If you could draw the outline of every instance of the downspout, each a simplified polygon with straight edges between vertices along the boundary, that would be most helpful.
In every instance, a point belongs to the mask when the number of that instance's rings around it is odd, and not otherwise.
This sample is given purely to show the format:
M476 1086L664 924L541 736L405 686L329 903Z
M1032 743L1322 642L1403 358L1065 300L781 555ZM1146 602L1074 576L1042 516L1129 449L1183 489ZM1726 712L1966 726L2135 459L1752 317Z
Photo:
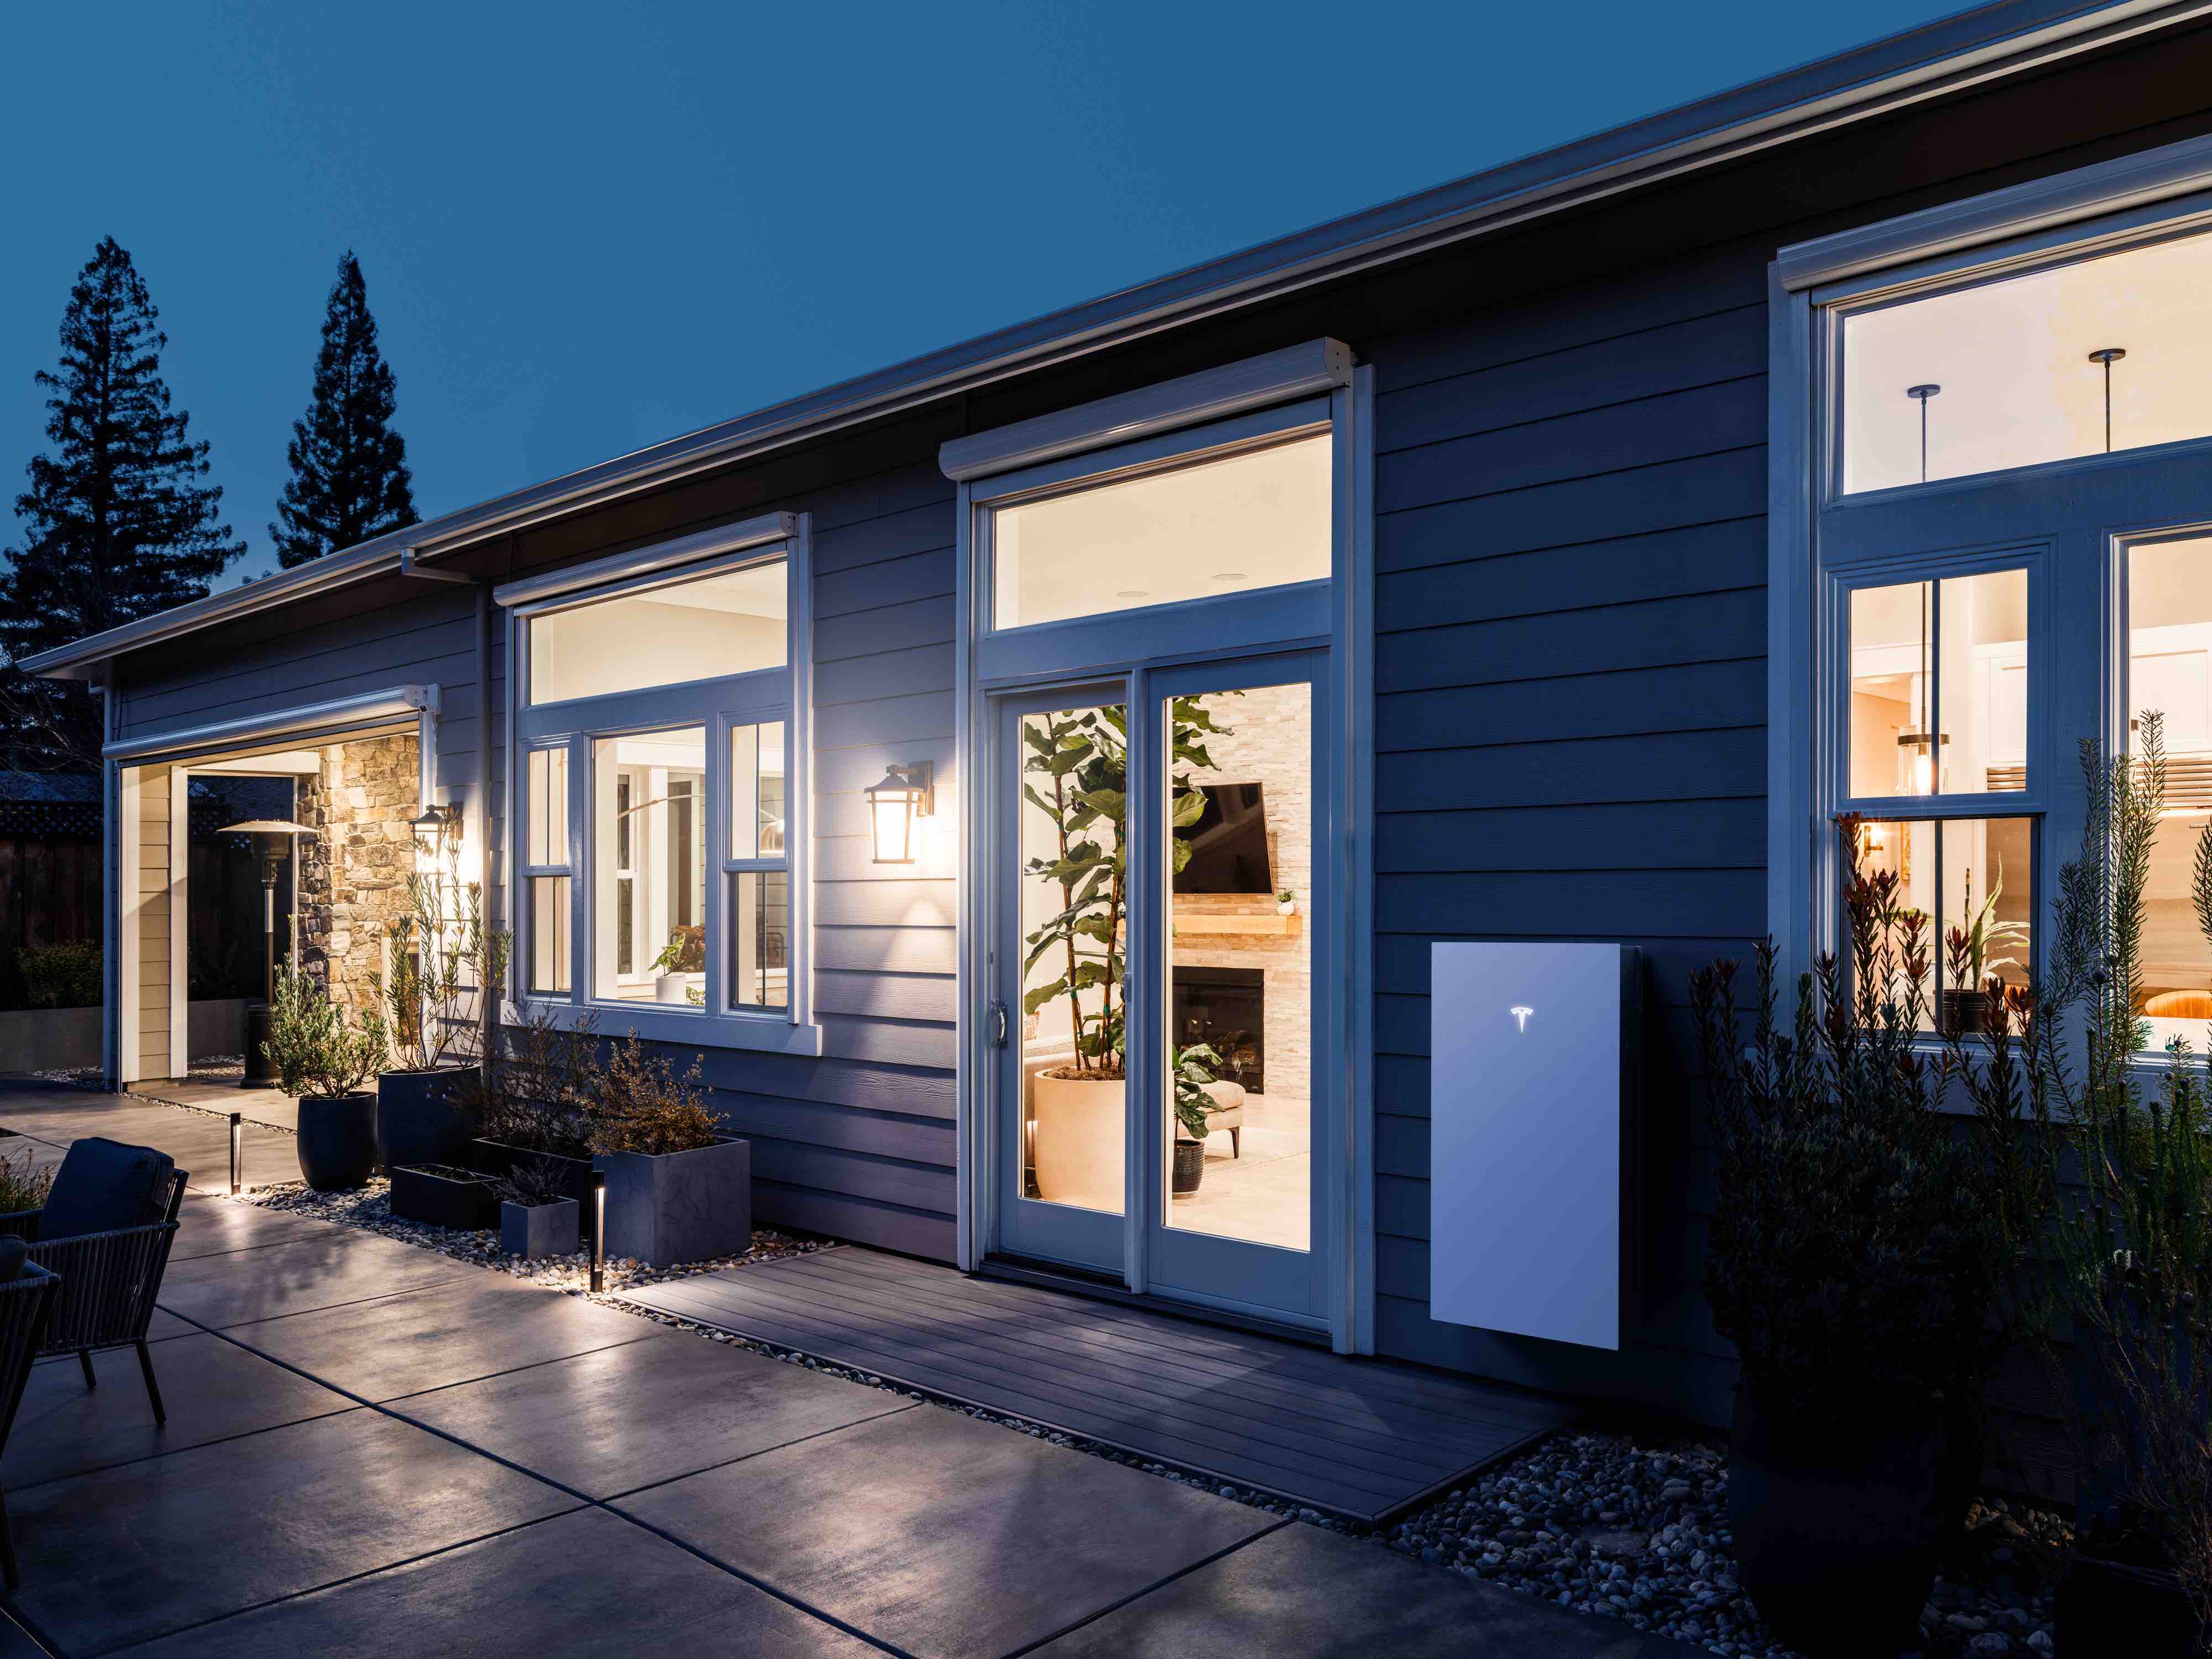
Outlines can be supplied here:
M119 877L119 839L121 833L120 765L102 755L102 848L103 862L102 971L103 980L101 1049L104 1079L109 1092L119 1092L119 1039L117 1014L120 998ZM103 751L115 738L115 707L109 684L103 680L90 684L91 692L100 700L101 742Z
M476 592L477 635L477 770L472 812L480 860L481 901L486 936L497 926L501 908L494 896L504 890L494 883L495 850L489 838L492 818L490 803L493 774L493 739L491 681L493 613L490 581L479 580ZM499 1028L499 1000L504 986L487 972L480 994L482 1083L488 1092L491 1084L491 1066Z

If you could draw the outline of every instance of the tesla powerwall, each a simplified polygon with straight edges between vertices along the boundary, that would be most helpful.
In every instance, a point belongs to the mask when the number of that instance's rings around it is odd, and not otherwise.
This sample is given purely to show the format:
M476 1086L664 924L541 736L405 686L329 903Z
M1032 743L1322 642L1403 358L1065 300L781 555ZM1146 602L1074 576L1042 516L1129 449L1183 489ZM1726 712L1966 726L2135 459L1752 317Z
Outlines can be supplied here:
M1624 1292L1625 1186L1638 978L1634 948L1607 944L1453 942L1431 946L1431 1307L1433 1318L1491 1330L1618 1350Z

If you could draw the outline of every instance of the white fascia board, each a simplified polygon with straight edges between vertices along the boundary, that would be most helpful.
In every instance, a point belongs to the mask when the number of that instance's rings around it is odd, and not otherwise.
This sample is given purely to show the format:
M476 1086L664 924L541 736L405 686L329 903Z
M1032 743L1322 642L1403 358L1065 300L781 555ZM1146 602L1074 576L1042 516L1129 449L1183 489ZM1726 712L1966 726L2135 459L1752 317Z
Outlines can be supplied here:
M409 685L349 698L337 699L111 743L103 749L104 758L126 764L137 764L309 732L333 732L438 711L438 692L435 685Z
M790 540L798 533L799 520L795 514L779 512L546 573L541 575L500 585L492 591L495 604L514 609L616 580L669 570L710 557Z

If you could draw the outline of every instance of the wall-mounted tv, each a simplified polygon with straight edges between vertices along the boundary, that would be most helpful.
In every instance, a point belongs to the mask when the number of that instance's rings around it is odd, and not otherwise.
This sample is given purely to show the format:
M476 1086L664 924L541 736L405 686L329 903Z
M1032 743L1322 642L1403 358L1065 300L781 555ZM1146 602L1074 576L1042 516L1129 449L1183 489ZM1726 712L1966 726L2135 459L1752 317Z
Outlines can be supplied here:
M1200 785L1206 804L1200 818L1175 834L1193 850L1185 867L1173 877L1172 891L1193 894L1273 894L1274 887L1267 842L1263 786L1257 782Z

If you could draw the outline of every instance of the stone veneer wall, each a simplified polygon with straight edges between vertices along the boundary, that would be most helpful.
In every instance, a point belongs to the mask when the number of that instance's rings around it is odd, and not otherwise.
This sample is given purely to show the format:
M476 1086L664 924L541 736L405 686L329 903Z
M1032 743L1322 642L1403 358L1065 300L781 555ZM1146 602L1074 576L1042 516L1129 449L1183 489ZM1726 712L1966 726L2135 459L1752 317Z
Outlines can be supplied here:
M375 996L369 975L382 969L384 932L407 909L406 883L414 866L410 820L419 813L418 740L411 733L326 745L319 775L301 781L300 822L321 832L313 842L304 837L300 887L300 955L302 971L323 984L335 1003L349 1009L365 1009Z
M1232 735L1206 739L1216 770L1193 774L1194 783L1259 781L1263 787L1274 884L1293 890L1299 914L1310 925L1312 860L1311 696L1307 685L1260 688L1207 700L1208 713ZM1263 970L1265 1060L1272 1093L1303 1099L1310 1097L1311 1006L1309 938L1303 931L1296 939L1273 935L1208 935L1202 945L1179 938L1172 952L1175 964Z

